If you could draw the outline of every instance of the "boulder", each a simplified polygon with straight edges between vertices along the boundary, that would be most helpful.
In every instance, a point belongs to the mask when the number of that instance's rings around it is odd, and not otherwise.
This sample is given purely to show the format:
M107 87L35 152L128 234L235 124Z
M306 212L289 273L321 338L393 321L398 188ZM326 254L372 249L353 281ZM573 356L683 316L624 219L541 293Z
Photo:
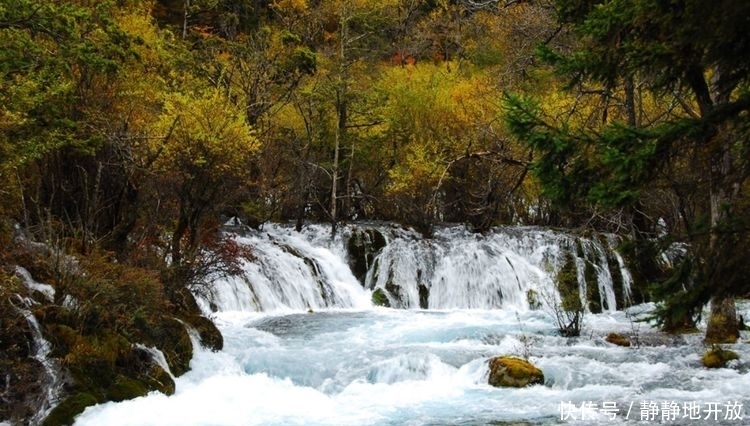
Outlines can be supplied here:
M373 290L371 298L372 298L372 302L374 306L379 306L390 307L390 302L385 292L382 288L377 288Z
M729 361L739 359L738 355L734 351L728 350L723 349L717 346L707 351L702 357L702 362L705 367L710 368L724 368Z
M624 335L617 333L612 332L607 335L605 339L608 342L618 346L627 347L631 347L631 342L630 338Z
M508 356L501 356L489 359L489 384L496 387L524 387L536 384L544 384L544 375L542 371L528 361L520 358Z

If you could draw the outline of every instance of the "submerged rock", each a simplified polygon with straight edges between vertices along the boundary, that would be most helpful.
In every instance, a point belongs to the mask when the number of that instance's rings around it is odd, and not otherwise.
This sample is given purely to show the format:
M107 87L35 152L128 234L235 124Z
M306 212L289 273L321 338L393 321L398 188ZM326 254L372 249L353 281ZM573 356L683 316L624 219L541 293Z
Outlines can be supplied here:
M489 359L489 376L488 383L493 386L498 387L524 387L536 384L544 384L544 375L542 371L528 361L520 358L508 356L501 356Z

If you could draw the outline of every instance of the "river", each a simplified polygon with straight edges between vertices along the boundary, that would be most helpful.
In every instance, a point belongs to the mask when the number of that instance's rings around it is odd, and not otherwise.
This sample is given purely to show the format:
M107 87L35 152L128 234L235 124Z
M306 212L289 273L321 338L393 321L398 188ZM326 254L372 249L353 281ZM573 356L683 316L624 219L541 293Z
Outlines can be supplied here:
M420 309L416 282L400 285L399 309L372 306L369 300L372 288L384 288L388 283L369 272L366 289L354 278L346 263L342 243L322 244L322 231L300 236L283 228L242 237L242 242L255 247L257 257L243 278L217 279L202 305L224 335L225 349L215 353L198 347L188 373L176 379L176 393L170 397L156 392L133 400L90 407L78 417L75 426L109 426L390 425L547 425L570 424L617 425L644 424L696 425L711 424L750 425L749 345L743 342L727 346L741 354L728 368L708 370L699 361L705 349L700 332L676 337L660 335L650 324L636 321L655 308L650 303L586 314L581 338L559 337L549 308L530 306L526 296L530 289L541 292L548 290L564 237L542 233L493 237L457 236L427 242L415 237L391 239L378 257L382 275L388 264L390 277L408 276L432 290L429 309ZM545 373L545 384L521 389L495 388L487 384L487 360L496 355L513 355L529 359ZM617 303L610 273L599 267L600 299L611 308ZM635 342L631 347L615 346L604 339L609 332L628 334ZM416 265L412 255L420 250L439 251L423 266ZM599 249L577 250L584 257L601 258ZM493 288L482 297L476 297L476 282ZM741 303L741 311L747 319L750 305Z

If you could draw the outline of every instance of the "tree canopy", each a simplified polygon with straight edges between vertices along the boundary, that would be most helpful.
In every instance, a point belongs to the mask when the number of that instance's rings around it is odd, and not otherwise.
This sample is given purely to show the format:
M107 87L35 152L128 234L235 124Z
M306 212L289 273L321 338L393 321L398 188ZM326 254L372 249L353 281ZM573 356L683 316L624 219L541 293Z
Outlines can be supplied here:
M429 234L437 222L465 222L478 232L504 223L589 228L625 234L634 242L632 256L641 280L654 283L650 296L665 301L665 325L675 328L696 315L707 301L747 293L749 131L750 89L748 85L750 6L741 0L722 0L709 6L695 0L544 0L499 2L453 1L314 1L145 0L65 1L0 0L0 216L21 224L37 236L84 255L103 250L124 264L161 268L163 278L181 283L206 262L204 247L225 247L217 230L227 217L236 216L254 227L269 221L327 221L333 223L366 219L394 220ZM690 248L680 267L665 272L651 256L679 242Z

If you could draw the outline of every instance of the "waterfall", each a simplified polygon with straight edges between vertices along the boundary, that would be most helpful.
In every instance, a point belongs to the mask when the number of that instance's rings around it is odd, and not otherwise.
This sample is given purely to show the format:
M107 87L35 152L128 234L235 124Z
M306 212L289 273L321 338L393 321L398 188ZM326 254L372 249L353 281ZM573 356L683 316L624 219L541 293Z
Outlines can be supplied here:
M243 236L235 235L237 242L251 248L254 260L243 262L243 273L237 276L219 277L213 281L207 290L208 297L199 297L199 302L204 310L228 311L233 310L248 311L303 310L337 307L342 308L360 308L369 306L369 296L351 272L345 260L331 245L341 241L324 242L320 240L320 233L306 235L297 233L290 228L277 225L267 225L263 231L252 231ZM318 237L314 245L310 240Z
M198 299L204 311L251 311L300 310L328 308L365 308L371 306L370 295L374 290L385 294L391 307L411 309L493 309L497 308L534 309L544 301L559 300L556 279L565 268L574 268L582 302L592 312L611 311L630 303L631 276L622 257L616 252L617 238L613 236L583 237L557 231L532 227L501 227L482 234L469 232L464 226L449 226L438 228L432 238L426 238L414 231L393 225L378 223L342 226L334 240L330 236L330 229L324 225L308 225L299 233L290 226L267 224L262 231L251 230L234 236L237 242L251 248L254 258L243 263L243 273L233 277L217 277ZM363 242L381 241L380 246L359 248ZM362 275L352 271L363 267Z
M28 422L32 425L38 425L46 417L59 401L60 396L64 382L58 363L48 357L52 349L51 343L44 338L39 323L31 310L32 306L39 303L30 297L24 297L19 294L15 294L13 304L18 311L25 319L28 324L32 339L33 349L31 355L43 368L44 380L41 384L42 393L37 402L36 414ZM54 289L49 285L36 282L27 270L16 266L16 272L28 289L33 292L38 292L50 301L54 299Z
M167 362L166 357L162 351L156 347L152 346L146 346L137 342L134 347L146 353L151 357L151 361L163 369L172 379L176 378L172 372ZM193 338L191 335L191 342Z
M472 308L489 309L505 307L520 309L533 308L540 300L558 297L556 278L570 257L574 262L582 302L593 310L615 310L618 306L613 277L607 255L615 249L598 241L555 231L529 227L496 228L485 234L472 233L461 227L440 228L430 240L409 232L393 233L367 276L366 287L376 289L383 289L393 307L442 309L455 308Z

